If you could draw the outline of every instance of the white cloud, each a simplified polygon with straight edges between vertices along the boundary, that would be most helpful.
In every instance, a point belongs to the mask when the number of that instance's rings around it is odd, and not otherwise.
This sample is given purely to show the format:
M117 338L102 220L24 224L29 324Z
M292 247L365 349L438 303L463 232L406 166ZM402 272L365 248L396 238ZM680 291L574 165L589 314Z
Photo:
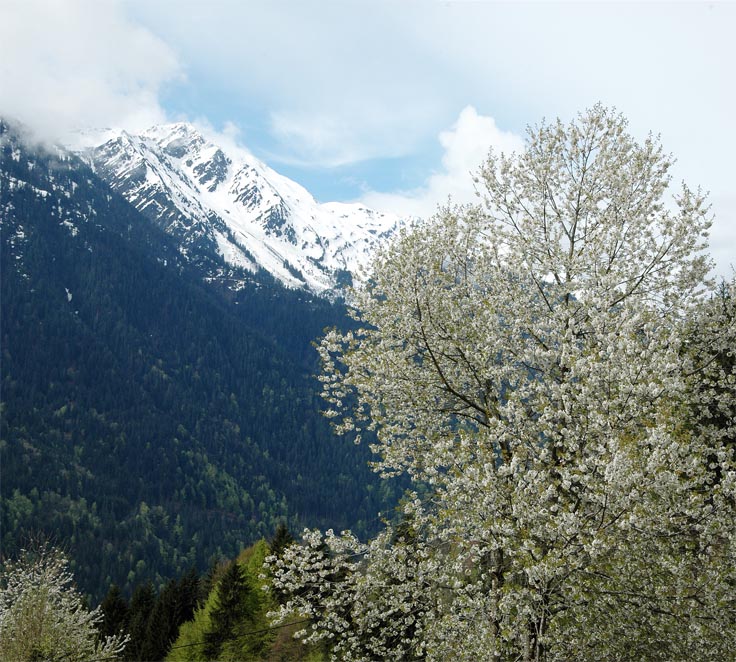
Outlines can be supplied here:
M333 168L368 160L399 157L409 154L415 146L417 135L402 128L411 124L410 109L395 108L387 109L366 100L359 111L346 109L339 111L329 108L319 110L279 111L271 113L271 131L282 146L289 146L270 155L274 161L309 167Z
M383 2L335 2L308 3L279 0L260 2L181 0L130 0L138 17L169 42L175 43L186 60L191 80L201 81L220 98L221 104L235 109L226 116L248 125L248 116L258 115L258 123L271 133L268 148L271 160L308 167L329 168L376 158L388 158L407 155L441 126L458 105L448 100L444 105L436 102L442 96L439 57L419 48L403 17L406 11L403 5Z
M365 154L356 143L355 130L344 117L323 114L309 115L282 111L271 114L271 130L280 142L290 146L289 155L283 155L276 159L300 165L307 165L318 163L323 166L332 167L354 162L362 158Z
M566 121L597 101L618 107L630 120L631 133L641 140L650 130L662 133L662 144L678 158L677 178L714 191L713 252L726 265L735 253L732 159L736 149L736 132L731 128L736 95L732 72L736 43L732 36L736 3L397 3L375 0L303 2L299 0L259 2L219 0L0 0L0 114L15 115L50 136L74 126L122 125L134 129L165 119L161 92L168 89L170 106L194 116L205 114L218 127L228 118L245 128L247 145L271 162L310 168L315 177L326 176L334 192L351 177L350 164L360 164L353 179L387 182L385 160L399 156L409 181L438 164L420 188L392 193L366 192L365 202L404 213L428 215L451 193L457 201L473 200L471 172L477 168L489 145L505 140L493 120L467 108L439 141L444 154L441 166L430 146L440 127L449 125L458 109L471 104L507 130L520 133L526 124L558 116ZM166 88L167 83L180 79L185 68L189 84ZM321 168L341 166L339 177Z
M186 60L190 78L205 90L215 123L227 118L256 129L253 147L274 161L306 167L346 166L372 159L428 155L424 148L461 107L470 104L514 132L545 117L568 119L598 101L617 107L630 118L632 132L642 139L649 131L662 132L664 146L693 167L698 179L708 188L731 188L729 161L736 133L730 130L736 87L731 83L736 41L732 37L736 5L728 3L586 3L392 2L373 0L304 2L300 0L245 2L238 0L127 0L139 19L176 47Z
M202 135L207 140L223 149L228 155L240 158L248 159L253 158L253 153L244 145L241 128L234 123L229 121L224 123L223 128L217 129L206 117L200 117L192 120L191 122Z
M371 207L404 215L425 217L434 213L438 204L445 203L449 195L456 204L476 201L473 176L492 148L497 152L509 153L522 151L524 144L522 138L515 133L500 130L493 117L480 115L473 106L467 106L461 112L457 120L451 128L439 134L439 141L445 151L442 157L442 170L431 175L423 185L412 190L389 193L370 191L361 196L361 201Z
M2 11L3 35L0 41L0 114L22 120L43 139L58 139L71 129L92 126L123 126L134 130L163 120L166 116L158 101L162 84L181 75L176 56L166 44L148 30L128 20L119 1L71 0L5 0Z

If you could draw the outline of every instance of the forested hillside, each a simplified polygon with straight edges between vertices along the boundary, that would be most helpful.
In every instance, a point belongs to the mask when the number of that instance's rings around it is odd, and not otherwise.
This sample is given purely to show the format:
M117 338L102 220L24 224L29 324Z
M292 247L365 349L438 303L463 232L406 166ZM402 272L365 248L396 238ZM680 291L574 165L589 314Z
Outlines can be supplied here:
M203 283L194 260L184 260L169 239L72 156L25 148L5 124L0 122L0 216L2 220L2 434L2 554L13 555L26 537L42 535L67 550L81 588L99 599L114 581L127 592L148 578L159 584L195 566L203 571L215 557L233 557L244 545L271 534L279 521L368 531L376 526L375 514L393 500L390 488L379 484L367 468L368 450L336 439L320 413L315 379L316 357L310 343L327 325L348 323L340 306L283 289L264 277L254 277L236 294L216 283Z

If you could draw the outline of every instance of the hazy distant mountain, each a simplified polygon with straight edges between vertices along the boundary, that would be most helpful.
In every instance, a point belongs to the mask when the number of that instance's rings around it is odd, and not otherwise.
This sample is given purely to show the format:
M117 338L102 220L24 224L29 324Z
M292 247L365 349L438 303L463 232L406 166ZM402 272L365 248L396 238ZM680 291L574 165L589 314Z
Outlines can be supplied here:
M318 203L307 190L273 170L244 150L227 150L210 142L189 123L177 123L153 127L137 135L118 130L90 131L82 136L87 148L81 152L100 176L139 210L177 239L184 254L198 260L216 254L232 266L242 267L251 273L262 268L287 286L322 293L335 288L368 259L376 245L396 230L399 218L370 210L359 204ZM228 277L220 270L213 270L212 277Z

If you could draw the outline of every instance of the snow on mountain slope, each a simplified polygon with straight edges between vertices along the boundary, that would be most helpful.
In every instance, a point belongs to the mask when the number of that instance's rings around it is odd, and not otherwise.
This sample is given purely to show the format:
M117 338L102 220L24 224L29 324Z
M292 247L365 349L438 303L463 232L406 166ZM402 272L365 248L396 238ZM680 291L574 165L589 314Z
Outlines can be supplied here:
M261 267L289 287L304 288L319 293L334 289L342 272L353 272L369 258L377 244L395 232L400 222L398 218L370 210L358 204L338 203L317 203L306 189L276 172L243 149L229 149L228 153L208 140L189 123L154 126L137 136L121 131L88 132L83 141L93 145L82 152L100 175L137 208L179 239L182 253L195 255L202 251L214 251L228 263L254 271Z

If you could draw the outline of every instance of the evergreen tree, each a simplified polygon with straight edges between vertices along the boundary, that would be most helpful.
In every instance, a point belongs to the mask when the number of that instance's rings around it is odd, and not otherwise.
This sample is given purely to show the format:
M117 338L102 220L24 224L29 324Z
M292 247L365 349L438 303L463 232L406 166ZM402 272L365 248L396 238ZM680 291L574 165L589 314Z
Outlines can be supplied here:
M162 660L166 655L172 643L176 638L181 624L192 619L199 600L199 578L195 570L192 569L179 579L169 581L156 599L146 623L144 640L141 649L142 658L151 661Z
M217 659L221 652L225 643L237 636L237 629L248 625L259 608L259 597L254 587L248 579L237 561L230 564L217 586L217 595L214 607L210 615L211 626L205 637L204 655L209 659Z
M173 579L164 588L158 596L156 600L148 620L145 633L145 639L142 649L142 659L153 662L163 659L167 652L171 643L176 637L178 626L176 619L177 607L176 583Z
M129 618L129 606L127 601L122 594L118 584L112 584L108 593L103 600L100 606L103 618L99 626L101 636L111 636L126 630Z
M295 541L293 536L284 522L280 522L276 529L273 537L269 542L269 549L271 554L278 558L282 556L284 549Z
M148 623L156 601L155 592L151 581L137 586L134 591L130 602L129 619L127 630L130 636L130 642L125 651L125 660L144 660L143 651L146 641Z
M260 280L236 292L203 279L199 267L177 251L175 242L106 185L87 166L71 155L29 148L7 124L0 122L0 333L2 373L0 387L0 449L3 473L0 489L0 544L5 554L14 555L22 539L36 531L47 531L74 551L78 585L99 602L113 580L127 597L136 585L150 579L157 587L193 566L203 571L211 557L235 556L243 541L255 541L273 530L277 522L301 513L300 523L356 530L385 500L383 491L366 489L375 480L367 466L369 449L340 444L320 415L314 371L318 357L310 343L327 325L348 325L343 307Z
M202 601L202 582L195 568L191 568L177 581L177 605L176 620L178 624L188 621L192 619L195 611Z

